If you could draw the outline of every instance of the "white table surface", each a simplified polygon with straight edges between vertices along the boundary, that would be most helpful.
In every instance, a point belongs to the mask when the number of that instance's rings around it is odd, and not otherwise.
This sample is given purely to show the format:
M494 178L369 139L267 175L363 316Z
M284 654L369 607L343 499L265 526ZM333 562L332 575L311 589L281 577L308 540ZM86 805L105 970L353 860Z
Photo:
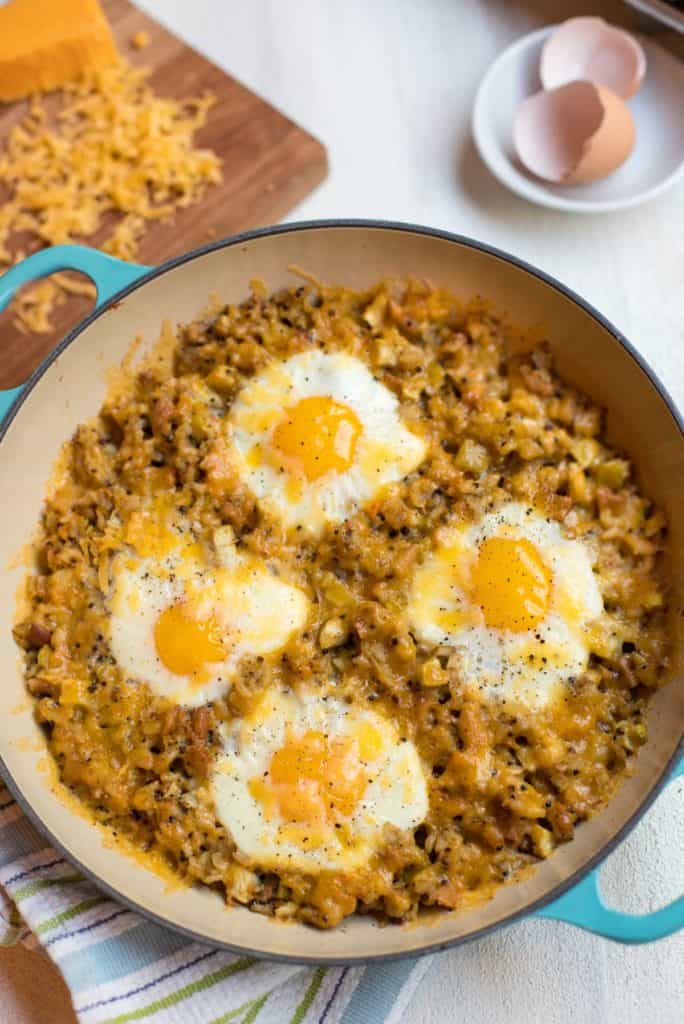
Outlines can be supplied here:
M470 140L469 115L478 81L494 57L513 39L549 21L591 11L618 21L627 17L618 1L584 4L564 0L170 0L137 0L138 4L320 138L329 149L330 178L292 214L291 219L355 216L413 221L456 231L507 249L560 278L590 300L630 337L662 376L676 400L684 407L683 271L684 181L653 203L627 213L575 217L536 208L506 192L481 165ZM515 925L488 938L437 956L403 1017L404 1024L531 1024L613 1024L680 1024L684 1017L684 935L641 947L621 947L554 922L538 920ZM672 785L634 833L611 858L604 872L605 889L617 905L635 911L654 908L684 889L684 786Z

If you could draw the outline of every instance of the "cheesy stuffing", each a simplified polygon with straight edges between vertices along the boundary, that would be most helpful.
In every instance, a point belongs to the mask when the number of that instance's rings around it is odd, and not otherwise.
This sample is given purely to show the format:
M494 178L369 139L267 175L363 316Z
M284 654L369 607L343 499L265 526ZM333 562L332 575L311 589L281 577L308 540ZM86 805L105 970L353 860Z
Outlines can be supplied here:
M26 682L60 777L101 824L165 861L185 880L221 888L228 902L245 904L260 913L331 928L354 911L393 921L408 921L427 909L460 909L483 900L549 855L608 802L647 737L646 710L667 666L665 519L638 487L629 460L605 441L601 409L557 376L545 345L530 348L481 304L462 305L448 292L418 281L384 281L364 292L312 283L270 295L257 283L250 297L177 329L169 366L153 361L141 367L67 443L65 469L45 505L35 546L36 569L27 580L29 611L14 631L26 657ZM370 861L345 870L308 871L300 866L261 865L245 855L217 811L210 783L225 733L247 718L264 693L304 691L390 723L391 734L410 745L426 777L428 811L421 823L408 829L387 825ZM592 548L602 616L584 629L585 668L562 684L562 700L537 706L494 699L465 687L457 648L424 639L406 615L413 581L443 539L504 509L530 507L549 533ZM197 545L229 544L241 557L254 559L307 596L308 619L277 652L243 657L230 687L202 706L182 706L122 672L107 639L112 560L125 544L156 549L145 509L164 501ZM397 399L401 420L424 444L423 461L316 536L284 522L248 488L232 455L226 426L237 395L267 367L309 350L355 357ZM330 738L310 727L267 758L271 778L248 783L269 814L290 814L293 775L324 825L358 801L361 781L352 770L326 810L321 795L339 776L357 740ZM555 598L546 563L525 542L484 541L472 586L491 630L507 630L512 641L537 626ZM296 451L306 432L297 407L276 436L282 452ZM354 448L357 424L334 408L330 431L345 427L337 458ZM523 588L530 595L522 619L512 619L509 604ZM163 640L180 663L187 653L173 645L176 622ZM502 591L491 584L510 565ZM302 832L296 804L290 816ZM304 466L315 477L318 463Z

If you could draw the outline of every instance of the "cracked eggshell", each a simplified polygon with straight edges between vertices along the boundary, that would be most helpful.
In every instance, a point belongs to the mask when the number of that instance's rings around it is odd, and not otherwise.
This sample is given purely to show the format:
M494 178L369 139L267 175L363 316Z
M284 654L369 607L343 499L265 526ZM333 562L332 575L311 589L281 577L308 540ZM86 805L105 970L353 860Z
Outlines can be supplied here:
M513 131L515 148L522 163L532 173L548 181L565 184L582 184L605 177L617 169L629 156L635 142L635 129L630 111L621 98L608 89L586 81L576 81L550 90L539 92L525 100L517 111Z
M542 50L540 66L540 77L544 89L552 89L576 80L586 80L609 89L623 99L628 99L639 89L646 71L646 59L642 46L630 34L598 17L585 16L567 20L548 38Z

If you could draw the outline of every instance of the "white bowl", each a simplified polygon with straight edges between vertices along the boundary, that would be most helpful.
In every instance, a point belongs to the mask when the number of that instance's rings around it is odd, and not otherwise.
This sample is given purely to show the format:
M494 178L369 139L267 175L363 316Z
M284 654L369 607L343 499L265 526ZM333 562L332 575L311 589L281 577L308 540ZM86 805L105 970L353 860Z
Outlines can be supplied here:
M557 26L549 26L524 37L505 50L490 67L479 87L473 110L472 127L474 141L482 159L494 176L511 191L534 203L568 212L593 213L613 211L635 206L655 197L674 184L684 170L684 64L647 38L639 37L647 58L647 73L641 88L629 102L636 128L636 143L632 153L624 164L605 179L585 185L554 185L537 178L523 167L515 152L513 141L513 124L516 111L523 100L541 89L539 64L543 43Z

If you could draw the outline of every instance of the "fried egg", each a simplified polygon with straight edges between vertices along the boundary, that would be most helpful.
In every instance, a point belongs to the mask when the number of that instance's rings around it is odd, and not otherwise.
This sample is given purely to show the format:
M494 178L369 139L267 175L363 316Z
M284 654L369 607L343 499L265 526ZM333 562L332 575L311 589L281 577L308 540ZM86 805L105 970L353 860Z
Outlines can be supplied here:
M401 738L394 724L374 711L312 692L296 695L293 691L267 690L249 716L225 728L223 753L218 758L210 781L217 813L243 856L256 868L287 868L313 873L327 869L350 870L366 864L380 843L385 824L405 831L416 827L428 813L427 785L419 756L411 740Z
M373 497L385 485L396 482L416 468L425 456L427 444L400 421L398 398L372 376L368 368L358 359L346 353L330 354L315 350L302 352L281 363L271 363L239 393L230 413L233 444L241 463L240 476L258 498L288 527L300 526L313 534L320 533L326 524L341 522Z
M603 601L593 566L595 557L586 541L564 537L560 524L519 503L509 503L474 524L451 529L417 571L412 584L408 608L411 630L428 646L448 645L457 653L459 674L464 689L479 692L484 698L519 703L538 709L562 695L563 686L583 672L590 656L589 629L603 614Z
M147 683L153 692L183 705L196 706L219 697L227 689L244 655L264 656L280 650L294 632L303 629L309 614L309 601L303 590L275 576L266 565L251 556L239 554L231 540L230 527L216 531L213 557L182 533L171 532L161 547L157 541L119 552L113 559L111 591L109 601L109 641L114 658L130 680Z

